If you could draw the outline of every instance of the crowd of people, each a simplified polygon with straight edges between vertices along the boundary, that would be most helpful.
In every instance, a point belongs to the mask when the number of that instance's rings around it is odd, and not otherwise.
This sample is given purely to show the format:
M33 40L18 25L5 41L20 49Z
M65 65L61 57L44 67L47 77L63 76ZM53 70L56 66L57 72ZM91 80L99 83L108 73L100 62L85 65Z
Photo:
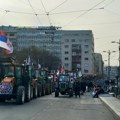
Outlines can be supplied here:
M92 81L87 82L82 80L82 81L76 79L73 85L73 89L75 94L76 99L78 95L79 99L80 97L80 95L84 95L85 92L88 91L90 92L93 98L98 98L99 94L103 94L106 93L103 87L104 84L100 81L100 82L93 83Z

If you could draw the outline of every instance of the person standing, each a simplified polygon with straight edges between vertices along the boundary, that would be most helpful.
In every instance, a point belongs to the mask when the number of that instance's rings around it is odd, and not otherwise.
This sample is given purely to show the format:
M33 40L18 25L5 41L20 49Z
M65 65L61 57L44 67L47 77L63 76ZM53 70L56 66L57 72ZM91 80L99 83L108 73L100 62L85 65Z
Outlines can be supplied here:
M76 99L78 95L80 99L80 83L77 79L74 83L74 89Z

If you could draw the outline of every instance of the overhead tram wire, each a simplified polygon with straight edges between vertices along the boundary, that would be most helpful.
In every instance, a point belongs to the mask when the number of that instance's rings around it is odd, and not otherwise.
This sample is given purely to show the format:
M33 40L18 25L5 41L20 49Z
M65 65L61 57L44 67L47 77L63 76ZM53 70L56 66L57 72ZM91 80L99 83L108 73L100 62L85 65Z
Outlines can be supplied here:
M114 1L116 0L112 0L110 1L105 5L103 6L106 7L108 6Z
M79 10L75 11L71 11L63 12L51 13L50 15L63 14L69 14L67 13L71 14L69 13L75 13L85 11L89 11L87 10ZM97 10L104 9L102 6L101 8L91 9L93 10Z
M107 0L102 0L102 1L95 5L89 9L87 10L89 11L86 11L82 14L78 16L66 24L62 26L64 27L67 26L82 16L86 14L92 10L99 5L105 1Z
M7 10L3 10L4 12L9 13L21 14L34 15L36 15L34 13L30 13L19 11L15 11ZM44 14L39 14L35 13L38 15L46 15Z
M22 0L17 0L20 2L24 5L29 6L30 6L29 3L25 2ZM43 11L41 9L37 8L36 7L32 5L32 7L41 11L42 13Z
M43 0L40 0L41 3L47 16L50 26L52 26L52 24L49 16L49 12L47 12L45 7L42 1Z
M48 14L49 13L49 16L50 15L62 14L66 14L70 13L68 14L73 13L85 11L89 11L87 10L79 10L77 11L69 11L65 12L51 13L51 14L48 12L47 13L43 13L39 14L41 13L36 13L37 15L44 15ZM34 13L31 13L19 11L8 10L0 8L1 13L3 11L9 13L21 14L34 15L36 14ZM98 10L103 9L105 8L97 8L95 9L92 10Z
M28 2L34 13L34 14L36 17L39 23L41 24L41 22L38 16L38 13L37 15L33 7L32 8L32 3L31 5L30 0L28 0Z
M48 12L51 12L55 10L56 9L61 6L69 0L66 0L64 1L57 6Z

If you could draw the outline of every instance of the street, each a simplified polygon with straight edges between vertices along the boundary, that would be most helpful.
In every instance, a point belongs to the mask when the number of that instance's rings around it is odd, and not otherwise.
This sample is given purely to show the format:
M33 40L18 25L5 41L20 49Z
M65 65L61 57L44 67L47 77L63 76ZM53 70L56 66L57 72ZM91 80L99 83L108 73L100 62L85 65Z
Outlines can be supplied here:
M0 103L0 120L115 120L112 114L102 103L99 98L92 98L89 93L87 93L83 96L80 97L82 98L78 98L72 97L74 98L70 98L67 96L63 96L61 95L57 98L54 97L54 93L51 95L50 95L38 98L31 101L22 105L16 105L15 102L12 102Z

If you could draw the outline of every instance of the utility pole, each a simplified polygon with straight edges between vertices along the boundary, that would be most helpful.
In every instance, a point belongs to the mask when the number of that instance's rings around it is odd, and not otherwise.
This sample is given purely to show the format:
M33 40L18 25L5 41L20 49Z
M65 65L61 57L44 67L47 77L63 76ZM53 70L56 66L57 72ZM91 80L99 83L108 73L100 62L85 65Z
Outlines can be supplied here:
M119 61L118 73L117 86L117 96L118 94L118 90L120 78L120 39L118 43L119 45L119 59L118 57Z
M102 52L107 52L108 54L108 67L107 71L108 69L107 73L108 71L108 75L107 79L110 80L110 73L111 69L110 62L110 56L112 52L116 52L114 51L107 50L109 51L104 51Z
M110 56L111 54L110 50L108 50L108 80L110 80Z
M120 80L120 40L120 38L118 42L114 41L111 42L113 43L117 43L119 46L118 45L119 52L119 56L118 60L119 62L118 71L117 84L117 96L118 94L118 89L119 85L118 84Z

